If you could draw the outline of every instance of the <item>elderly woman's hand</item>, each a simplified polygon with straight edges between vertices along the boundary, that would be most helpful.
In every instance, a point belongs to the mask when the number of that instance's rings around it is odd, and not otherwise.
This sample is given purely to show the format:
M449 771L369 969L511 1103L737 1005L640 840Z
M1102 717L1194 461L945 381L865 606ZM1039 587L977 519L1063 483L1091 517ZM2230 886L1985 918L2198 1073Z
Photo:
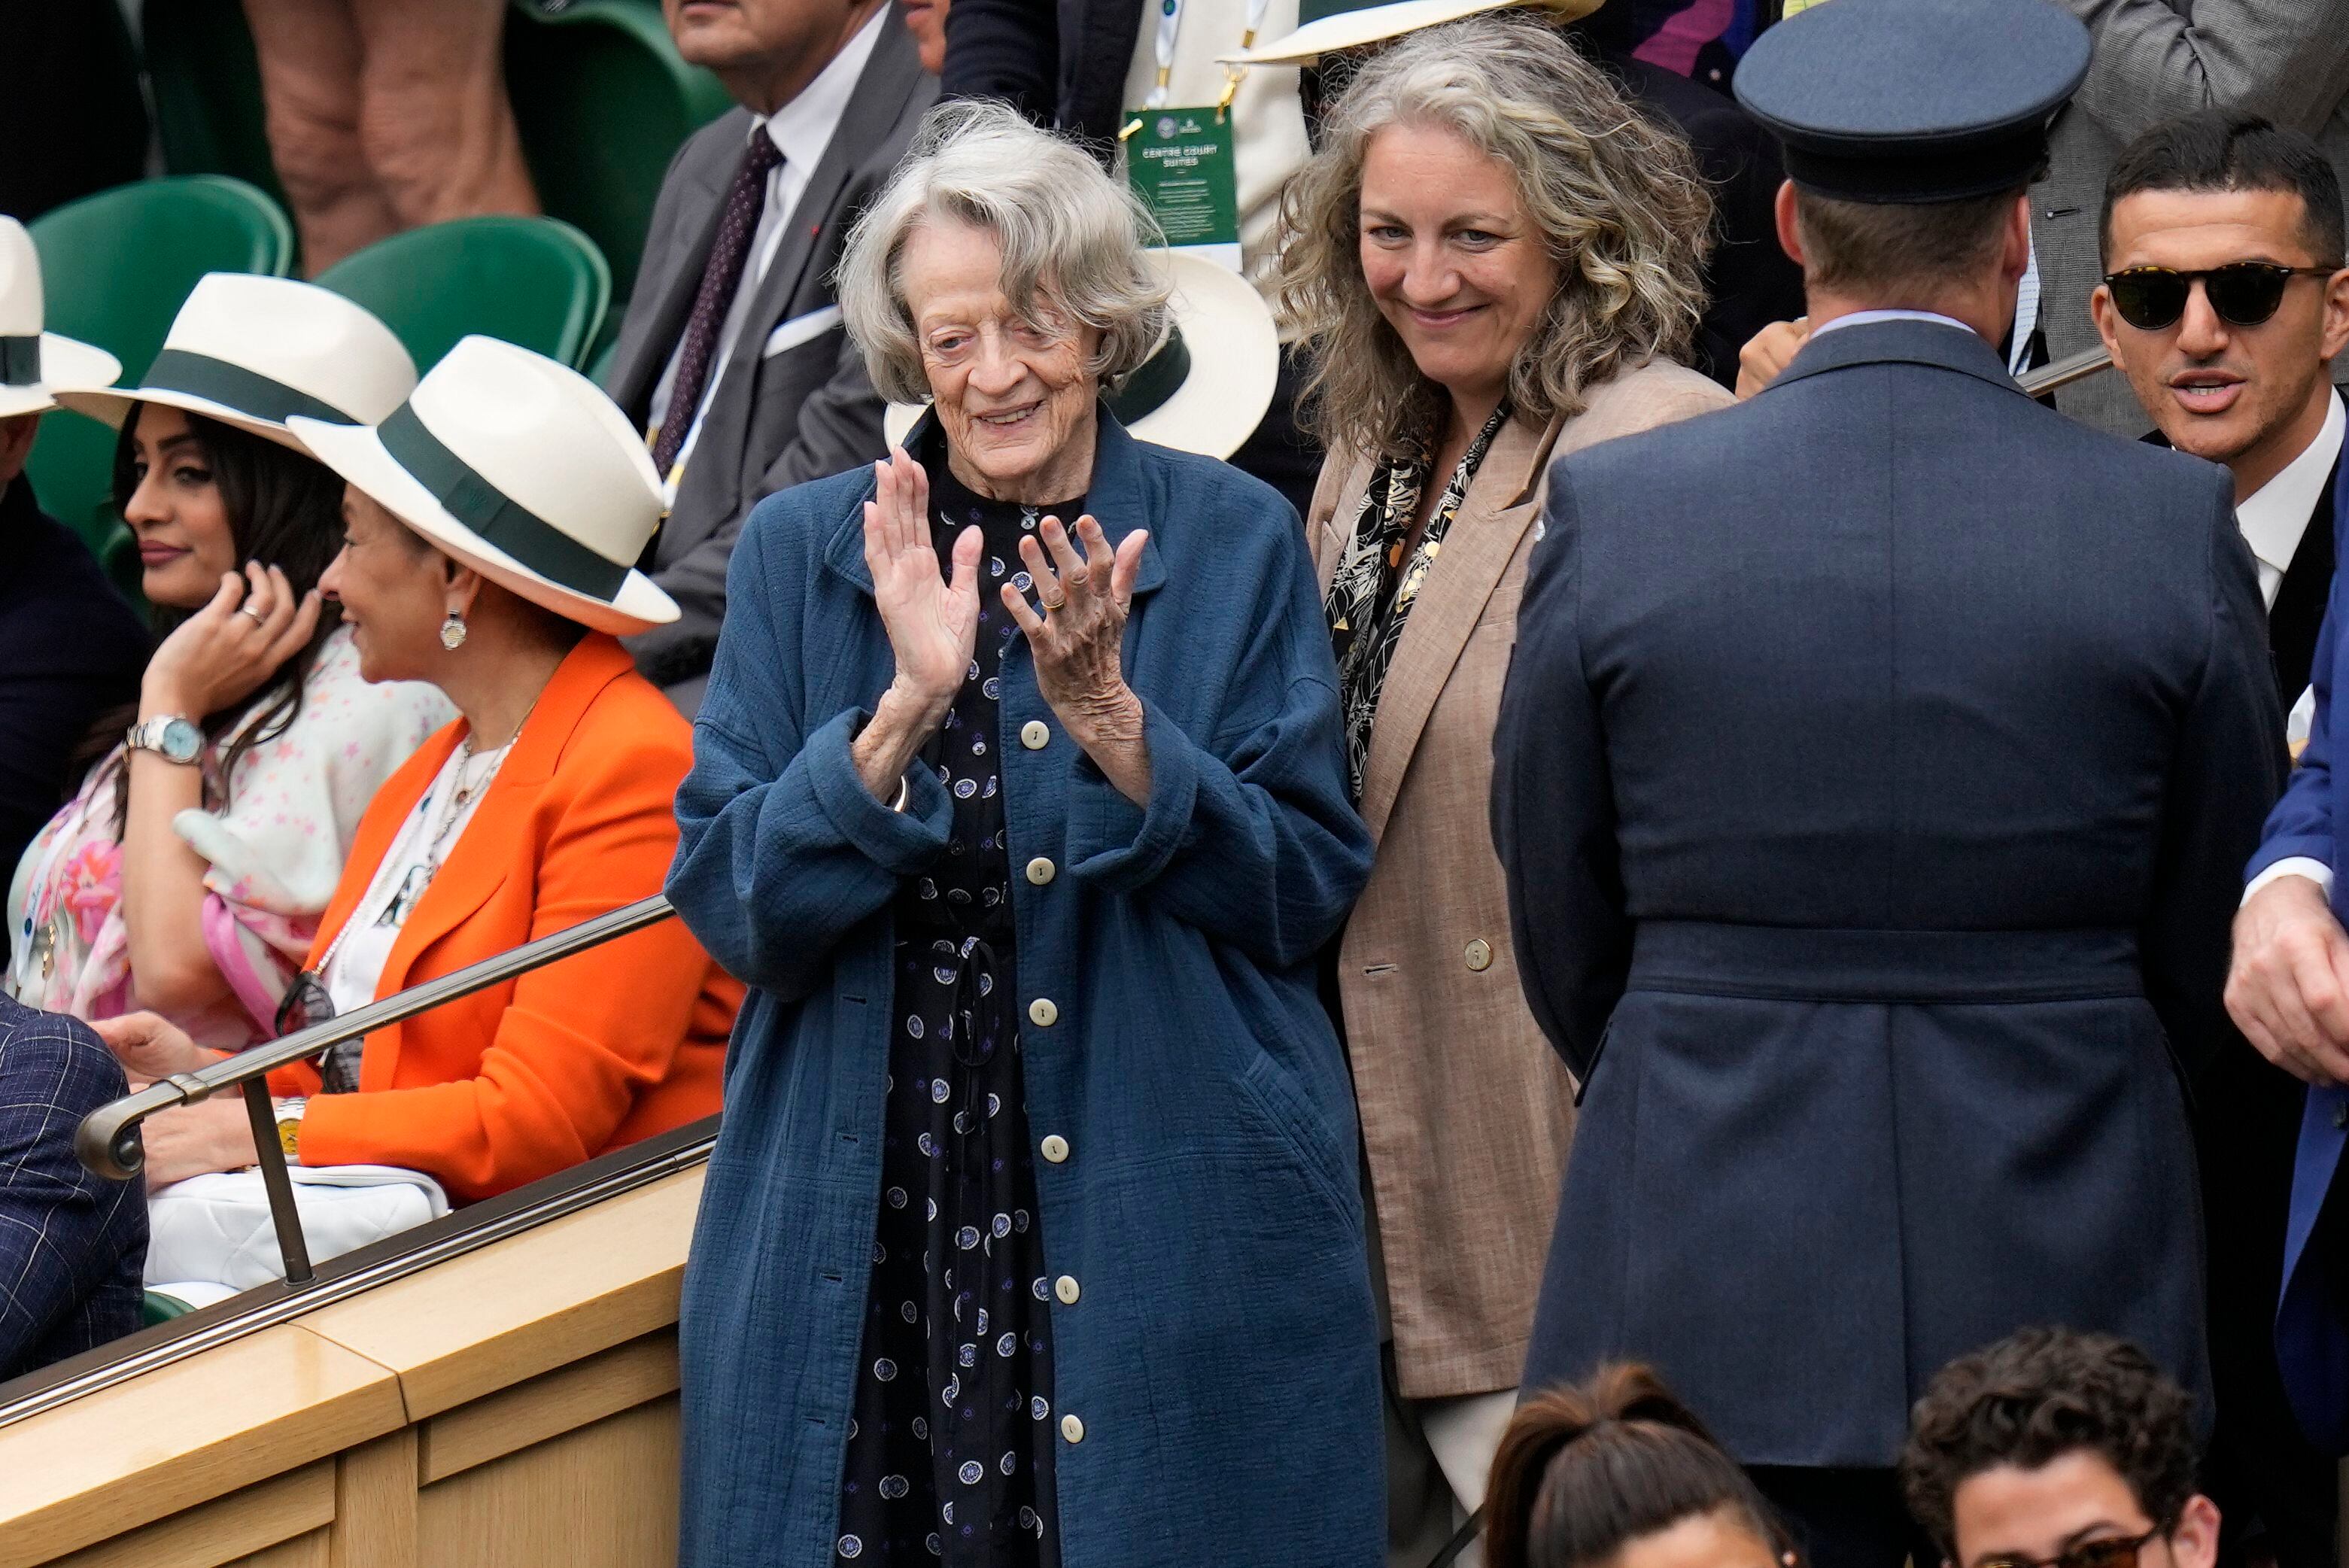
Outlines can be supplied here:
M942 572L932 539L926 476L919 464L901 449L875 466L876 493L864 507L864 556L874 581L875 600L895 661L895 677L852 748L861 779L877 798L891 799L916 752L941 723L967 674L973 655L978 612L977 573L982 533L976 526L965 529L954 542L951 582Z
M250 1119L241 1096L232 1093L161 1111L145 1119L140 1130L144 1157L144 1174L150 1191L200 1174L244 1170L258 1161Z
M1001 589L1003 600L1029 639L1041 694L1071 736L1118 790L1140 805L1148 800L1150 770L1141 701L1122 678L1122 641L1147 533L1140 529L1129 534L1113 552L1096 519L1088 514L1078 520L1075 543L1056 517L1043 520L1037 536L1022 537L1019 548L1043 610L1040 615L1011 583Z
M141 1012L93 1021L92 1027L121 1064L134 1088L177 1073L191 1072L222 1058L220 1054L195 1044L186 1033L153 1012Z

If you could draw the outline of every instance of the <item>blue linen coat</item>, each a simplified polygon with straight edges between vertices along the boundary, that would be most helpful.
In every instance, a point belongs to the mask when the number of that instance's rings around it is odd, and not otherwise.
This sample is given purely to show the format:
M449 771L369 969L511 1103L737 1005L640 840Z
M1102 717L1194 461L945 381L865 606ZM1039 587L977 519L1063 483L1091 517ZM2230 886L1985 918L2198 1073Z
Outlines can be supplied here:
M1067 1568L1175 1563L1368 1568L1382 1560L1383 1512L1378 1341L1363 1251L1354 1113L1342 1053L1317 999L1311 966L1368 876L1370 841L1347 799L1334 671L1297 516L1271 489L1220 463L1134 442L1102 411L1088 504L1112 540L1149 528L1124 644L1124 674L1145 705L1153 784L1146 810L1123 799L1085 758L1040 696L1024 638L1005 654L999 717L1027 1084L1046 1267L1080 1282L1076 1304L1050 1303L1060 1535ZM895 667L863 556L862 507L875 487L867 469L785 490L757 508L731 561L727 616L678 807L682 835L667 892L712 956L751 987L729 1051L724 1127L709 1168L681 1305L684 1442L681 1562L688 1568L823 1568L833 1562L839 1491L880 1194L895 897L945 846L952 804L934 772L916 766L902 815L862 786L849 748Z

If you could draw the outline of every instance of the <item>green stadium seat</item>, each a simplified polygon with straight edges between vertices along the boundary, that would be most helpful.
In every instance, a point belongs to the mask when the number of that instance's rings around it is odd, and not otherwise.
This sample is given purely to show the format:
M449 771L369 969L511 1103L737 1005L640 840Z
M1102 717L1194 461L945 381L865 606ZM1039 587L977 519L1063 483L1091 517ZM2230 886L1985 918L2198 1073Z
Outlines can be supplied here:
M568 223L544 217L482 216L434 224L392 236L343 259L313 280L372 310L398 335L420 370L429 369L461 337L477 332L520 345L575 367L588 357L609 306L610 271L592 240Z
M241 181L213 174L159 179L115 188L54 210L28 225L41 262L48 328L103 346L123 362L125 381L136 381L156 355L180 306L202 274L219 271L285 275L293 259L293 230L284 212L266 193ZM27 467L42 506L86 540L116 578L136 593L136 553L110 500L114 433L90 419L60 412L44 419Z
M266 136L264 102L254 42L238 0L145 0L140 8L146 57L165 170L171 174L216 173L241 179L285 203Z
M195 1309L191 1305L173 1295L150 1289L143 1294L141 1326L150 1327L185 1315Z
M710 73L688 66L678 56L657 5L646 0L515 0L506 31L506 78L523 146L544 211L577 226L595 241L611 264L616 298L625 301L631 291L659 185L678 148L688 136L733 107L723 88Z

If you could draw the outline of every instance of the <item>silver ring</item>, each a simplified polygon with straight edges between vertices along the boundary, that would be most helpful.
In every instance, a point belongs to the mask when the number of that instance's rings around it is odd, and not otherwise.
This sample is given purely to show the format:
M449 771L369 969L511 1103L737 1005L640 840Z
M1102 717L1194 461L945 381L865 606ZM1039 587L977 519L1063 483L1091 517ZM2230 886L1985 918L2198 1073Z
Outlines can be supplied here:
M266 614L249 604L240 607L236 614L250 617L258 624L265 624Z

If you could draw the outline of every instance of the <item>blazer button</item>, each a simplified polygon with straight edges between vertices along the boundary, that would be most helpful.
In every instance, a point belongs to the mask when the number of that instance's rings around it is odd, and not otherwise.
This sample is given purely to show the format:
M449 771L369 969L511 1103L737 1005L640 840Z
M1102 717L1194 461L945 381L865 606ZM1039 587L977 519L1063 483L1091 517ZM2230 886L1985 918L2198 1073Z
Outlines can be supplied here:
M1083 1441L1085 1428L1081 1420L1075 1414L1065 1414L1061 1420L1061 1431L1065 1439L1072 1445Z
M1038 857L1031 860L1025 868L1027 880L1032 884L1040 887L1050 883L1056 876L1056 867L1049 858Z
M1048 1162L1056 1163L1065 1162L1070 1153L1069 1144L1061 1136L1054 1134L1044 1137L1040 1142L1040 1152Z
M1483 972L1489 968L1493 960L1493 951L1490 944L1484 939L1478 938L1467 943L1464 953L1467 968L1475 972Z
M1064 1305L1075 1305L1081 1294L1079 1284L1072 1276L1064 1274L1056 1281L1054 1288L1057 1298Z
M1031 1022L1039 1027L1048 1027L1055 1023L1059 1016L1056 1004L1049 997L1038 997L1030 1005L1029 1015Z
M1022 726L1019 736L1024 748L1032 750L1041 749L1049 743L1050 732L1046 725L1040 720L1030 720Z

